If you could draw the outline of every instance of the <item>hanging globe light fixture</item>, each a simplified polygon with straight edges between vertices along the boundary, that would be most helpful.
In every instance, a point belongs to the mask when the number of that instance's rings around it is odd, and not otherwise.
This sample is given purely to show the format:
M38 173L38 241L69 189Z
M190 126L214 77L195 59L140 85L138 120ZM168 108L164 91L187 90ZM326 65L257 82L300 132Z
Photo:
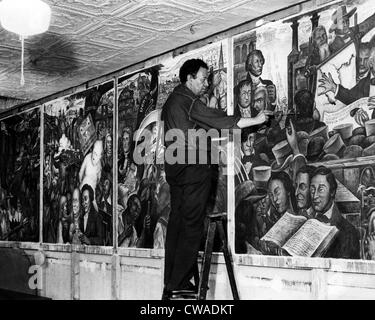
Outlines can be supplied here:
M51 12L49 5L40 0L3 0L0 4L0 23L3 28L20 36L22 50L21 65L21 85L24 85L24 77L23 73L24 63L24 40L26 37L42 33L48 30L50 24Z

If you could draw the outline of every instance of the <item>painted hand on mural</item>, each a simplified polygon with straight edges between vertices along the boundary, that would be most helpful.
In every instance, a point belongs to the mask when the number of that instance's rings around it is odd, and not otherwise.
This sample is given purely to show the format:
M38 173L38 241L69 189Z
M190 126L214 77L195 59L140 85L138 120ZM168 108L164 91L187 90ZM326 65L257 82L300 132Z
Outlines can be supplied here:
M365 125L365 122L369 120L369 117L366 111L361 108L360 107L356 113L355 112L354 118L357 123L362 127L366 126Z
M327 94L330 92L335 93L337 88L337 85L333 79L331 73L330 74L329 72L327 77L326 73L322 73L322 78L318 80L320 81L319 88L323 89L324 90L317 94L320 96L321 95Z
M90 245L90 241L87 237L87 236L82 233L79 235L79 240L80 240L82 244L89 245Z

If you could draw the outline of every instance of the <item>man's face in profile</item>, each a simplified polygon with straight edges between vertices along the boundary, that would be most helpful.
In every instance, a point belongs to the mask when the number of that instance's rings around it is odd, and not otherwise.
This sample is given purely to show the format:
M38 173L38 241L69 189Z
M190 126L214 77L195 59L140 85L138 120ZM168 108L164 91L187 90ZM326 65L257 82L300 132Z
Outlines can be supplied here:
M239 97L239 104L242 108L246 108L250 106L251 102L251 86L250 84L246 85L246 84L240 88Z

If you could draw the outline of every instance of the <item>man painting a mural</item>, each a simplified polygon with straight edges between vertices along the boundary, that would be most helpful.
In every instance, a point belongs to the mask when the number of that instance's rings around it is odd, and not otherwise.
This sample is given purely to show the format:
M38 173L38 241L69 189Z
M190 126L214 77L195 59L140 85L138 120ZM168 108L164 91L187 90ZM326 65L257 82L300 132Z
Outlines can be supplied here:
M193 285L190 281L193 275L193 271L196 266L199 247L203 231L203 225L207 201L210 192L211 168L210 164L189 164L185 162L172 164L167 162L171 159L166 158L165 168L167 181L170 185L171 199L171 211L168 223L165 250L165 267L163 299L169 299L173 293L181 292L181 290L189 290L193 292L197 289L197 284ZM208 85L207 77L209 68L206 63L198 59L186 60L181 67L179 73L181 84L176 87L163 106L162 117L165 126L164 131L166 135L170 129L183 129L182 133L189 129L198 128L207 129L212 128L221 129L242 128L261 124L267 120L266 113L260 112L256 118L242 118L231 116L227 116L225 112L207 107L199 98L205 91ZM182 136L184 143L179 148L184 152L192 148L196 150L194 146L189 145L187 137ZM171 141L166 141L166 147L171 146Z

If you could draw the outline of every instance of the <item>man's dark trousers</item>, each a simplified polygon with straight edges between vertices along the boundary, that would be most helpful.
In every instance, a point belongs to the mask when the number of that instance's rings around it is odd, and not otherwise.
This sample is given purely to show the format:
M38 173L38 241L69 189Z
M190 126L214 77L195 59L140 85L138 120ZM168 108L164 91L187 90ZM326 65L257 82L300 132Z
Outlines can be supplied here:
M167 181L170 186L171 198L171 211L168 223L165 248L165 260L164 283L166 291L185 289L193 274L193 271L196 266L200 244L204 230L204 221L206 214L206 207L211 188L211 178L212 170L210 165L201 165L175 166L171 165L166 167L166 171Z

